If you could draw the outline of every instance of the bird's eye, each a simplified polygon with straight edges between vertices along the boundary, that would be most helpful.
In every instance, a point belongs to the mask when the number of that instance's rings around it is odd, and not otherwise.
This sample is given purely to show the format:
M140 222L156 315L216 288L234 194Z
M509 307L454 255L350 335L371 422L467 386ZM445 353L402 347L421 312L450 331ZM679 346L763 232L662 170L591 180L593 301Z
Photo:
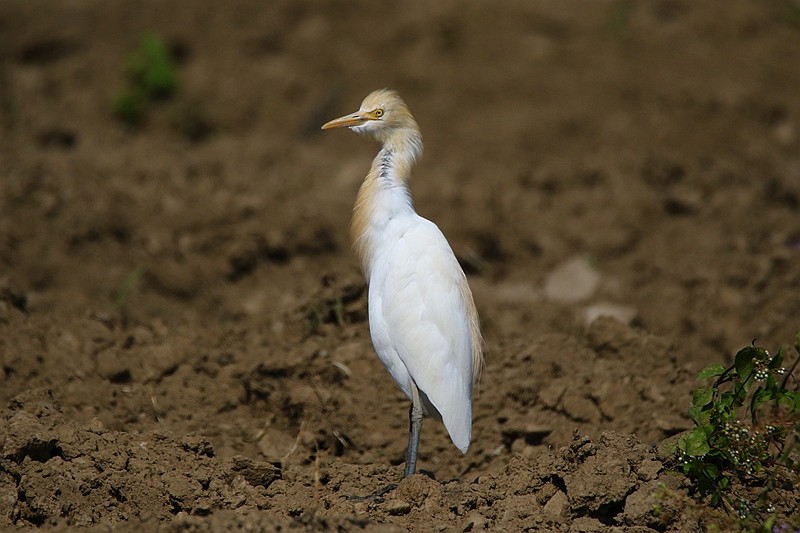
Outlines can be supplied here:
M378 118L382 117L384 114L384 110L382 109L378 109L373 112L374 116Z

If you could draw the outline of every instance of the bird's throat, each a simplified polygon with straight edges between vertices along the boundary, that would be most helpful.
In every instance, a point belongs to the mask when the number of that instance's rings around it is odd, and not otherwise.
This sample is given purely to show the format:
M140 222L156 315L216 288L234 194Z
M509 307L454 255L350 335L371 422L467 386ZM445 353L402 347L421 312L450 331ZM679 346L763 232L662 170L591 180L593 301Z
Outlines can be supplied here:
M404 157L396 148L384 146L374 160L371 168L360 188L356 199L351 226L351 236L354 249L365 275L369 279L369 265L375 251L375 245L392 219L399 215L414 211L407 183L410 178L410 171L415 157Z
M384 148L379 153L376 159L377 165L377 180L385 182L398 179L396 173L395 154L394 150L390 149ZM407 182L407 178L401 180Z

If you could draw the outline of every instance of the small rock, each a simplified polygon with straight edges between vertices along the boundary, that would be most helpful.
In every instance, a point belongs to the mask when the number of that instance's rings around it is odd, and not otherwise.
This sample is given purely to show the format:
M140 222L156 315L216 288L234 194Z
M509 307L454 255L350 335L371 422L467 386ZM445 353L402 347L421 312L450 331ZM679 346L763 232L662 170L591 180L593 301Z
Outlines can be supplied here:
M281 470L270 463L252 460L246 457L237 455L230 459L227 468L231 476L240 475L252 486L260 486L266 488L270 486L272 482L281 477Z
M552 428L540 425L524 420L513 420L504 425L502 433L505 442L513 442L518 439L522 440L526 443L536 445L541 444L542 440L552 432Z
M196 295L202 286L202 281L200 272L193 265L170 260L165 260L147 270L147 277L149 282L156 288L162 292L179 298L188 299Z
M96 433L101 433L106 430L106 429L102 421L98 417L94 417L87 423L86 427L87 431L90 431Z
M660 502L658 497L659 487L658 482L651 482L643 485L637 490L628 495L625 501L624 511L621 517L625 524L630 525L643 525L653 522L653 511Z
M196 495L199 492L200 486L198 482L190 478L183 472L172 471L165 473L160 477L165 489L173 501L183 504L188 504Z
M554 517L561 517L568 502L567 496L561 491L557 491L544 506L544 512Z
M465 525L462 531L466 532L482 530L486 528L486 519L477 511L472 511L467 517Z
M660 461L652 460L643 460L637 469L637 473L640 479L644 481L650 481L655 480L663 469L663 465Z
M603 523L596 519L586 516L579 516L572 521L569 529L569 533L594 533L606 531L609 529Z
M550 273L546 279L544 288L545 296L551 300L566 303L572 303L588 299L595 293L600 281L600 275L591 265L588 260L582 257L577 257L563 263Z
M587 333L588 339L592 347L600 357L607 358L617 357L626 351L635 348L641 350L642 340L642 336L630 326L620 321L613 317L605 316L600 316L592 322Z
M0 510L1 516L7 517L11 517L17 503L17 497L16 483L13 479L10 473L0 472Z
M411 509L411 505L409 503L402 500L391 500L386 503L385 507L385 511L389 514L395 516L404 515L409 513Z
M136 326L131 333L129 338L129 342L131 346L141 346L146 345L152 343L154 338L153 333L149 328L142 326Z
M594 321L601 317L608 317L613 318L624 324L630 325L638 314L635 308L629 306L614 304L606 302L602 302L587 307L584 311L584 323L586 327L591 326Z

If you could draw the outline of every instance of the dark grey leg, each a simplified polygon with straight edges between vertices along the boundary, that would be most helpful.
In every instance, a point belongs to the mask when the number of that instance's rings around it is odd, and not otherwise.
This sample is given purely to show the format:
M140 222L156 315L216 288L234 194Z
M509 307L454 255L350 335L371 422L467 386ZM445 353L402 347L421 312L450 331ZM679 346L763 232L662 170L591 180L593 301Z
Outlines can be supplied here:
M404 476L408 477L416 473L416 464L420 438L423 414L419 393L416 384L412 382L412 404L409 413L410 424L409 431L409 438L406 459L406 463Z

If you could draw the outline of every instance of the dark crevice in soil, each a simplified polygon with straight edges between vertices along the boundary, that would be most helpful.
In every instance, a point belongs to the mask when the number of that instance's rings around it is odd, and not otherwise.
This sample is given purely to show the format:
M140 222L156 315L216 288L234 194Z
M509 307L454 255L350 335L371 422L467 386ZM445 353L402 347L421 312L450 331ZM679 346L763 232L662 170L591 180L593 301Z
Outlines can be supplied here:
M34 461L44 463L55 457L60 457L64 459L63 451L57 443L56 439L44 440L35 438L30 441L21 449L17 453L14 457L15 462L19 464L27 457Z

